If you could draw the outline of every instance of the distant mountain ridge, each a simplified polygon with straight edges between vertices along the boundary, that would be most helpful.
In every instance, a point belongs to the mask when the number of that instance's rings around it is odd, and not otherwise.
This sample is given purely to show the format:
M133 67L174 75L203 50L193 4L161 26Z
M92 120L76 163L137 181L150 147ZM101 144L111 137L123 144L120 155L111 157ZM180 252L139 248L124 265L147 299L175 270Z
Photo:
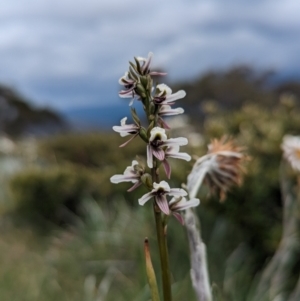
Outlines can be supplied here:
M249 102L271 106L280 101L282 95L291 95L296 103L300 106L300 74L286 74L282 73L274 74L268 71L256 71L246 66L238 66L224 71L214 71L208 72L192 80L179 82L171 85L173 92L183 89L187 94L185 98L177 103L173 107L183 107L188 115L195 120L202 120L205 114L203 107L210 100L221 108L227 110L235 110ZM106 98L106 105L101 102L95 106L88 105L58 110L34 107L25 98L21 96L13 89L0 84L0 132L7 135L16 137L24 135L43 136L68 131L111 130L112 126L120 124L122 117L128 116L128 123L131 123L129 99L120 99L116 102L117 94L110 100ZM135 101L133 105L141 118L145 117L140 101Z
M28 101L21 96L14 90L6 86L0 85L0 132L11 137L28 136L43 136L60 132L69 128L68 124L61 115L53 110L46 108L37 108L30 105Z
M102 129L106 130L110 128L115 125L119 125L121 119L127 116L129 123L131 119L130 108L128 102L123 104L115 104L96 106L91 106L76 108L65 109L60 112L65 119L77 130L97 130ZM140 114L142 119L143 114L141 104L134 106Z

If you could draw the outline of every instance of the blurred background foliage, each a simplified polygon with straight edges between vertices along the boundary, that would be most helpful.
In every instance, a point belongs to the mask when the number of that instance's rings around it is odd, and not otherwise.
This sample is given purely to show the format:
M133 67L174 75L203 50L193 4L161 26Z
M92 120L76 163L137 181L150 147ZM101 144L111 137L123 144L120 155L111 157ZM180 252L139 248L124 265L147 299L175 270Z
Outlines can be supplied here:
M131 184L112 185L108 179L115 174L121 174L137 155L142 159L145 155L145 144L137 138L122 149L118 147L125 140L112 131L106 132L81 133L69 131L63 134L31 139L24 133L8 130L2 125L2 131L7 135L0 141L1 189L1 218L0 257L1 269L0 276L0 300L72 300L149 300L150 296L146 283L142 250L144 237L148 236L155 266L158 271L158 262L152 213L149 204L139 207L136 200L147 191L143 187L131 193L126 192ZM192 82L176 84L173 90L184 89L187 93L187 98L177 104L185 108L187 116L168 119L174 137L181 135L188 137L190 144L183 150L197 157L205 155L210 139L231 136L243 147L249 156L243 185L230 191L225 202L221 204L215 196L209 196L205 188L200 191L201 204L197 210L201 223L203 239L207 246L210 277L219 300L245 301L257 278L277 248L282 230L282 203L279 182L279 167L282 155L280 145L285 134L299 134L300 124L300 82L275 83L271 81L272 72L257 73L247 67L241 66L225 72L211 72ZM174 300L195 300L189 277L189 253L185 229L172 219L169 226L169 240L172 274L174 282ZM170 186L177 187L183 184L194 162L171 161L173 174Z

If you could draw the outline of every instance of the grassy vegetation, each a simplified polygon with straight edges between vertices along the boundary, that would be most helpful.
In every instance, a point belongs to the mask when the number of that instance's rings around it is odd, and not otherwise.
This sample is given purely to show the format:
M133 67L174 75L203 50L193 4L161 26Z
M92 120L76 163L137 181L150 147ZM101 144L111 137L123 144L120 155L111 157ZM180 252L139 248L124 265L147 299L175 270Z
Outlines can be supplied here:
M130 186L125 183L116 185L110 183L109 178L115 174L121 174L138 153L142 159L145 155L145 146L137 139L120 150L118 146L125 141L115 133L92 133L88 134L67 134L30 142L31 150L25 153L24 142L17 142L14 153L0 156L0 161L10 160L18 162L18 168L6 173L5 168L1 169L1 198L0 275L0 300L65 300L102 301L121 300L148 301L150 297L145 274L143 254L143 239L148 235L155 268L158 270L158 263L154 223L150 203L139 207L136 200L146 191L140 188L131 193L125 192ZM278 247L282 229L282 206L278 170L282 153L280 146L284 134L299 134L300 124L300 113L295 94L278 94L286 91L281 87L270 92L262 88L262 80L244 74L242 89L236 90L232 99L229 92L239 72L222 77L204 77L200 83L185 87L189 96L189 88L192 94L186 105L191 113L189 126L174 130L174 136L178 130L183 135L194 137L191 133L201 134L200 144L193 140L185 150L193 155L200 156L206 153L206 145L211 138L232 135L239 144L245 146L250 158L243 185L232 190L223 204L214 196L208 196L205 188L200 193L201 205L196 209L201 221L202 235L207 247L210 276L216 300L245 301L263 268ZM189 275L189 256L187 239L184 228L172 219L169 228L169 240L174 300L195 300ZM172 165L173 175L171 186L179 186L184 183L193 163L177 162ZM235 98L231 108L220 101L226 91L226 103ZM200 88L204 91L197 103L194 96Z

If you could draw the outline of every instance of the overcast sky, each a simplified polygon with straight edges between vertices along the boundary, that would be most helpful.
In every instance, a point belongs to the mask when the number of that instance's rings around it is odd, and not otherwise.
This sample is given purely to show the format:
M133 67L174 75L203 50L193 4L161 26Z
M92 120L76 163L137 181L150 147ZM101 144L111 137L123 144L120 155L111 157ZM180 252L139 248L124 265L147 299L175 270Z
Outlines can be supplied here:
M202 0L70 0L9 0L1 2L0 17L0 83L14 87L23 95L37 104L50 106L61 109L70 107L88 105L92 106L118 101L118 79L127 70L128 62L135 56L146 56L150 50L154 53L154 65L165 69L172 80L189 79L210 69L220 69L243 63L250 64L260 69L271 68L286 73L300 73L300 0Z

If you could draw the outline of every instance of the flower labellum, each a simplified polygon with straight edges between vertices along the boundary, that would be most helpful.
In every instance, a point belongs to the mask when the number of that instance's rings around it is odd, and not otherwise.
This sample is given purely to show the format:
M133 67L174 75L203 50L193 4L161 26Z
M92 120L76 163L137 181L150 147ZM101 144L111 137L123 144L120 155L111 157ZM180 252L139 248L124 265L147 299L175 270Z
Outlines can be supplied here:
M176 138L172 138L168 139L164 129L159 127L155 127L151 130L150 134L149 143L147 146L147 161L148 167L152 168L153 166L153 156L157 158L159 161L163 161L165 158L165 153L164 148L167 146L181 146L185 145L189 142L186 138L182 137Z

